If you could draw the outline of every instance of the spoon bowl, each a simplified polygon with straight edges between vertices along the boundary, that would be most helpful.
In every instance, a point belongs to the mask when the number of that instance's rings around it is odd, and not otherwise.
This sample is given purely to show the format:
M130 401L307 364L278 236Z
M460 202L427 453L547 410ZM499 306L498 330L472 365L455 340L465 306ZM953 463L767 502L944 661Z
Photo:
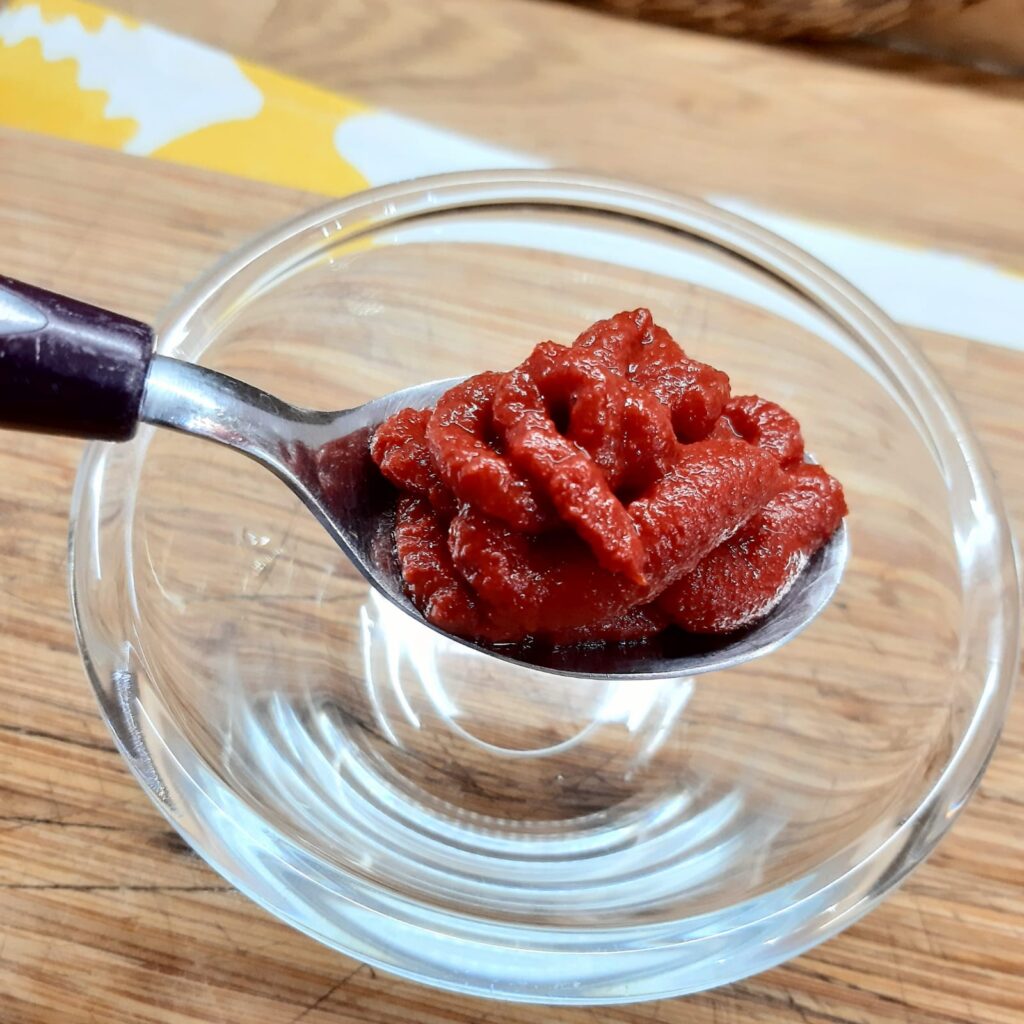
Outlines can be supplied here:
M682 678L732 667L777 649L808 626L835 594L850 552L845 524L841 524L825 546L812 557L777 606L763 619L740 631L722 636L699 636L672 629L644 643L558 646L529 642L488 646L445 633L420 615L407 596L391 539L393 492L370 459L369 440L375 428L401 408L428 408L464 377L430 382L381 396L351 410L321 412L297 408L225 374L157 355L149 368L140 413L142 421L220 443L249 456L279 477L315 516L364 577L389 600L442 635L507 662L524 664L566 676L622 678ZM330 445L330 500L324 491L325 473L317 454Z

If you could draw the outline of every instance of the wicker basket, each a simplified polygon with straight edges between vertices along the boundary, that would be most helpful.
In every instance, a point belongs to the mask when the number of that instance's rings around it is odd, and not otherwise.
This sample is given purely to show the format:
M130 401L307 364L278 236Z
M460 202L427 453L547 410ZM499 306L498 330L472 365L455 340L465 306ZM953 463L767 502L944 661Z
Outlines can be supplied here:
M978 0L570 0L580 5L605 10L627 16L723 34L774 40L793 38L841 39L891 28L919 15L959 11Z

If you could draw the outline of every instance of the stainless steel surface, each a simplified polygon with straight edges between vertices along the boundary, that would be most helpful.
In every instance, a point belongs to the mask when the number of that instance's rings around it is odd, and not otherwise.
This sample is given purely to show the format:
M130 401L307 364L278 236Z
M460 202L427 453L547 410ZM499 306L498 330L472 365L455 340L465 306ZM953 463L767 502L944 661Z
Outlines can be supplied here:
M46 327L48 320L45 314L21 296L0 285L0 336L34 332Z
M386 395L351 410L320 412L295 407L230 376L172 358L156 356L149 370L141 413L142 421L223 444L243 453L272 471L302 500L368 581L390 600L422 622L422 618L407 597L390 538L390 493L370 459L368 441L373 429L400 408L431 406L457 379L430 382ZM563 675L657 678L690 676L731 667L776 649L801 632L829 603L850 554L845 523L813 558L777 607L757 625L723 638L696 637L673 631L650 643L633 646L608 645L555 649L533 644L485 646L455 637L458 642L507 661L522 662ZM328 442L332 442L331 472L346 485L328 506L316 455Z

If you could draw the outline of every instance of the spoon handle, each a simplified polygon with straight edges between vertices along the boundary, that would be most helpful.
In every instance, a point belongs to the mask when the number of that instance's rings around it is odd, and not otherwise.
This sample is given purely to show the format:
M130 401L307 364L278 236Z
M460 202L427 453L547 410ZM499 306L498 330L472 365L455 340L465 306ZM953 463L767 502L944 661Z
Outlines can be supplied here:
M136 431L146 377L152 355L154 339L152 328L140 322L0 275L0 427L101 440L121 441L129 439Z

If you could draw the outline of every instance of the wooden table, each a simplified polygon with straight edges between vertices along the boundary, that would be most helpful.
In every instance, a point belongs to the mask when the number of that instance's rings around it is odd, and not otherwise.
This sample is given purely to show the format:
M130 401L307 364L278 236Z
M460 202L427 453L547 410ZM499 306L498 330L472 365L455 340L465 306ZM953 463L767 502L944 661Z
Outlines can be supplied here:
M1017 702L998 753L970 807L930 862L879 909L838 938L771 972L702 996L625 1008L556 1010L500 1005L427 991L340 957L268 917L204 866L158 816L117 755L95 708L74 647L65 586L65 531L76 444L10 435L0 451L0 1016L4 1024L72 1022L252 1022L613 1022L867 1024L922 1022L1011 1024L1024 1017L1024 711ZM779 209L926 246L936 244L1007 267L1024 268L1024 103L989 91L837 66L809 56L612 21L572 9L521 0L249 0L182 0L174 5L124 0L131 12L331 87L499 144L536 152L550 159L691 192L727 192ZM239 241L314 202L315 197L3 130L0 134L0 265L5 271L148 319L185 283ZM1024 426L1018 395L1024 387L1024 353L917 331L921 345L953 387L996 467L1016 526L1024 524Z

